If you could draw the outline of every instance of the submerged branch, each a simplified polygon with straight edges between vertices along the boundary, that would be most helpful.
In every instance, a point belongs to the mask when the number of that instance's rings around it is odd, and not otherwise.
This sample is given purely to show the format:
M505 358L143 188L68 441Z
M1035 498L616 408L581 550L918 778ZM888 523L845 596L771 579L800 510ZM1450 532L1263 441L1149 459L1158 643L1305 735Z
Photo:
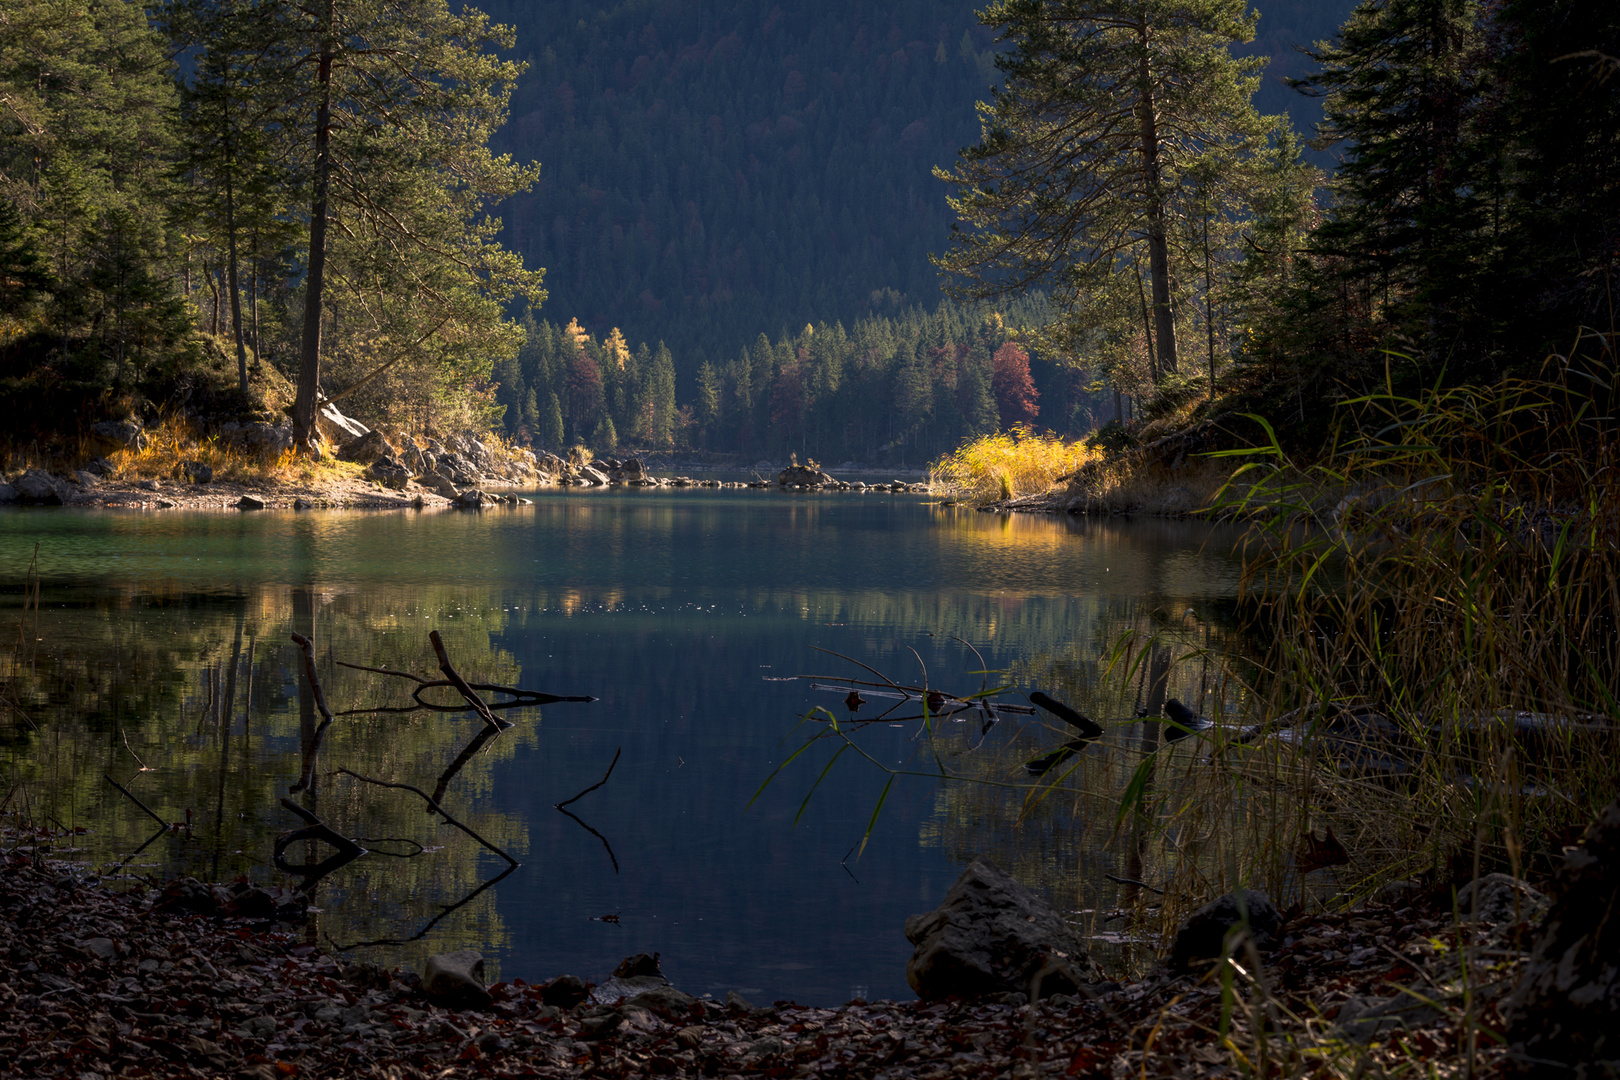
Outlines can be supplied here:
M405 790L416 794L426 802L430 812L438 814L445 822L463 832L488 850L506 860L511 866L516 867L520 863L503 850L485 839L475 831L457 820L445 811L440 804L425 792L418 788L408 784L378 780L363 775L343 767L339 767L336 772L375 786Z

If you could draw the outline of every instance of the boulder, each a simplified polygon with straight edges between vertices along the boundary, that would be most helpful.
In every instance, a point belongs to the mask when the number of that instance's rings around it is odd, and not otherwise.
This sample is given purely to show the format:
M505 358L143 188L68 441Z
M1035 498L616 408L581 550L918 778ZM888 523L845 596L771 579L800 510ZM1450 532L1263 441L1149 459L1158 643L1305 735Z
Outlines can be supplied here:
M1240 893L1228 893L1191 913L1178 928L1168 963L1173 971L1186 971L1195 963L1215 961L1232 954L1243 934L1249 934L1260 949L1270 949L1282 922L1275 907L1263 892L1250 889Z
M1565 861L1554 877L1551 902L1517 985L1499 1009L1506 1021L1506 1034L1516 1053L1518 1075L1613 1076L1620 1072L1620 986L1620 801L1610 803L1583 836L1580 846L1566 850Z
M591 464L580 466L578 473L580 479L593 486L603 486L610 482L610 476Z
M61 503L62 499L57 481L49 474L39 469L29 469L12 483L16 492L18 500L26 503L55 505Z
M140 422L133 418L123 420L99 422L91 426L91 434L110 450L125 449L142 450L149 444Z
M75 472L72 479L78 486L87 490L98 486L101 478L90 471L81 469Z
M316 428L321 439L331 445L340 447L369 433L370 429L356 420L346 416L339 410L335 403L328 402L320 405L316 415Z
M904 931L916 950L907 965L907 980L920 997L930 1001L953 995L972 997L1009 992L1037 997L1077 993L1081 984L1101 981L1103 976L1070 926L1031 891L982 857L974 860L964 871L935 911L909 917Z
M255 421L244 423L228 422L221 426L221 435L229 442L261 453L278 454L292 448L292 433L290 420L277 424Z
M818 468L794 464L780 471L777 476L777 485L783 487L802 485L809 487L835 483L835 479Z
M404 490L411 478L409 471L399 462L389 456L380 456L371 462L364 473L365 477L393 490Z
M8 483L0 481L0 504L8 504L17 501L18 494L14 486Z
M425 966L420 989L437 1004L456 1009L488 1007L492 999L486 988L484 958L476 950L459 950L454 952L430 956Z
M459 492L454 483L448 478L436 472L430 472L418 477L418 483L423 487L434 492L447 499L454 499L458 497Z
M1532 887L1506 873L1492 873L1470 882L1459 891L1457 897L1457 911L1462 918L1499 924L1538 920L1548 907L1547 897Z
M563 975L546 984L541 991L541 1000L544 1005L562 1009L570 1009L586 1001L589 995L587 985L575 975Z
M637 458L630 458L620 463L611 473L611 479L629 484L641 485L646 483L649 479L641 460Z
M183 479L192 484L206 484L212 481L214 474L212 467L203 462L195 460L187 460L180 463L177 467L177 471Z
M379 431L372 430L361 436L341 445L336 455L339 460L369 465L383 458L392 459L396 450Z
M493 497L476 488L472 488L458 494L453 501L456 506L462 509L480 509L487 504L496 501Z
M455 453L446 453L438 456L435 471L446 476L459 487L469 487L476 483L478 478L478 469L467 458Z
M85 470L99 477L103 478L113 475L116 471L112 462L104 456L95 458L85 466Z
M426 455L416 446L412 440L405 439L403 448L397 456L397 460L414 476L419 476L432 471L433 462L429 461Z
M261 499L253 495L245 494L236 503L237 508L245 511L256 510L261 510L266 508L266 503Z

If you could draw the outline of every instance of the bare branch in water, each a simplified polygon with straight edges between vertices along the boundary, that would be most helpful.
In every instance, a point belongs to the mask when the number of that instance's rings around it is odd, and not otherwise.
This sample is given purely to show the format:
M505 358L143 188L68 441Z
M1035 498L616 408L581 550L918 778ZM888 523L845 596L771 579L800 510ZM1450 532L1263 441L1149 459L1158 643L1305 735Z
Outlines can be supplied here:
M573 797L560 803L554 804L557 809L561 810L572 803L577 801L585 795L603 786L609 778L622 752L622 746L616 752L602 780L588 787Z
M407 784L379 780L365 776L340 766L334 773L347 775L366 783L381 787L405 790L416 794L426 802L430 811L439 815L445 822L463 832L484 847L504 859L512 866L516 867L519 863L503 850L485 839L475 831L460 822L447 813L432 797L418 788Z
M441 670L449 681L475 709L488 727L498 731L513 725L495 718L488 706L478 694L460 675L451 664L440 634L437 630L433 630L428 637L439 660Z
M290 794L305 790L310 786L323 737L334 718L325 701L323 691L317 674L312 641L301 634L293 633L290 637L303 651L305 677L310 685L314 701L323 719L306 748L302 773L298 782L289 789Z

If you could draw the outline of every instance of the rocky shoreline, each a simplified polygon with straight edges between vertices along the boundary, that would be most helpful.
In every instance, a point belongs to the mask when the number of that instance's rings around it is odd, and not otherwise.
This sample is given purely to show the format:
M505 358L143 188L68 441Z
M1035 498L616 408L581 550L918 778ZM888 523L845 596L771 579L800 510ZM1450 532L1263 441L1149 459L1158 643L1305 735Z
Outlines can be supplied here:
M245 883L208 887L189 880L117 894L67 868L14 850L0 859L0 1075L36 1078L323 1077L818 1076L902 1078L1084 1076L1213 1076L1231 1073L1254 1047L1257 1022L1307 1061L1359 1053L1373 1069L1471 1054L1474 1075L1501 1075L1516 1061L1510 1049L1478 1034L1505 1030L1499 1007L1526 967L1533 912L1499 904L1459 923L1435 895L1410 892L1353 912L1283 915L1269 929L1263 969L1247 963L1183 973L1167 965L1139 981L1090 985L1032 1003L1018 993L814 1007L783 1001L759 1007L732 993L725 1001L687 996L664 979L656 957L635 956L595 986L569 975L534 983L517 977L460 998L435 980L324 952L287 918L297 894Z
M426 509L476 509L497 504L524 502L514 492L551 487L742 488L817 491L928 492L928 484L898 480L871 483L836 479L815 467L791 464L772 477L743 481L655 475L640 458L594 457L577 449L567 456L488 444L469 436L451 436L444 440L369 429L328 405L321 412L322 439L316 452L361 467L354 475L324 474L320 480L303 481L276 476L268 467L251 479L219 477L214 467L198 457L180 458L168 466L165 475L145 475L129 464L148 444L148 435L136 420L96 424L92 431L105 453L73 468L26 468L9 477L0 474L0 504L50 505L151 510L253 510L273 508ZM291 449L290 425L261 420L224 423L215 436L238 453L269 463Z

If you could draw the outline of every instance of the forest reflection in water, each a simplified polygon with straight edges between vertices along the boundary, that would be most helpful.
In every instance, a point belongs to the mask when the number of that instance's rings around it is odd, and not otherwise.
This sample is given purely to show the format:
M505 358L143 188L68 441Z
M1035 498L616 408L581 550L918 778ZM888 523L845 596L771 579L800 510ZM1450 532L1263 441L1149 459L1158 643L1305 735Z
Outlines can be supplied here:
M599 978L628 952L660 950L676 982L689 989L830 1002L863 992L905 997L903 917L935 905L968 857L988 852L1070 909L1111 907L1121 888L1095 871L1131 876L1106 836L1142 725L1120 726L1050 800L1022 819L1020 792L924 780L898 786L862 859L845 861L864 829L883 779L862 770L836 770L793 828L810 776L784 774L745 812L761 781L793 746L799 717L828 700L802 682L764 682L839 666L814 648L827 648L898 676L977 688L979 660L953 638L969 642L1020 692L1041 688L1103 720L1130 718L1154 687L1102 678L1103 658L1122 632L1155 635L1173 651L1159 689L1192 701L1200 694L1197 649L1226 644L1221 614L1236 589L1235 536L1188 524L1004 517L943 510L918 500L688 494L537 498L535 505L479 515L277 514L250 516L22 512L0 517L4 630L23 621L29 563L38 542L38 638L0 656L12 809L91 831L65 844L83 861L110 868L153 834L153 821L104 779L113 777L165 819L194 825L155 840L122 873L270 880L274 836L303 824L282 806L318 720L290 634L313 638L318 675L334 713L412 705L408 682L339 662L438 675L427 633L436 628L467 680L602 700L508 710L515 726L468 756L446 792L446 810L524 865L408 945L372 950L374 961L414 964L442 948L481 947L504 973L538 980L566 971ZM406 938L506 865L463 834L435 823L416 796L331 774L338 767L430 791L483 725L462 713L369 711L340 716L327 733L303 805L369 850L320 884L310 931L324 943ZM1027 755L1066 736L1027 716L957 750L988 779L1017 778ZM873 745L899 763L917 751L912 729L883 727ZM611 781L559 815L552 806L598 781L619 752ZM289 860L318 862L328 847Z

